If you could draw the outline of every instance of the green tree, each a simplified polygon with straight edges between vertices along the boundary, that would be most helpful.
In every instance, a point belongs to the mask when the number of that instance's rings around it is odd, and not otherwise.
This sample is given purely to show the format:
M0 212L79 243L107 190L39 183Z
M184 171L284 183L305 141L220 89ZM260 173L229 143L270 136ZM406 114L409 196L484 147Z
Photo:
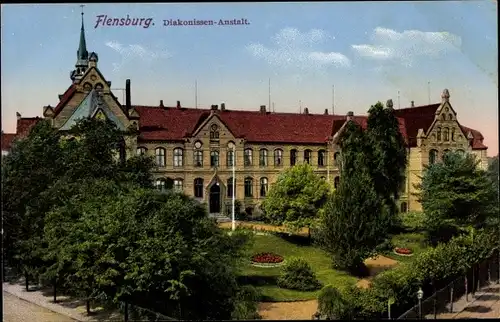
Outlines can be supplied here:
M310 228L318 220L320 211L327 200L330 190L327 182L314 173L312 167L308 164L299 164L282 172L279 176L276 182L271 187L265 199L262 204L265 218L274 225L284 225L295 231L305 227Z
M499 178L499 157L497 154L497 156L490 158L489 157L488 172L489 176L495 188L496 193L497 191L497 195L500 199Z
M450 152L444 157L443 162L433 164L425 168L421 184L416 186L420 191L419 195L426 217L425 224L429 232L429 239L439 241L444 238L449 239L463 226L471 226L477 229L486 226L498 215L497 194L487 173L478 167L478 163L473 155L469 154L464 155L454 152ZM445 235L442 231L450 231L451 233Z
M363 261L372 255L377 245L383 241L387 234L388 228L385 221L380 218L383 213L383 201L377 193L366 156L370 154L370 146L361 127L353 122L348 122L339 142L342 152L342 161L339 187L326 205L321 221L318 240L325 250L333 255L334 266L359 274L366 273Z
M383 198L385 205L384 209L387 225L392 227L398 224L398 208L396 202L405 184L405 177L407 162L407 152L406 143L401 131L398 119L395 115L394 111L391 107L385 108L381 102L378 102L369 109L368 114L366 137L371 147L370 156L366 155L370 162L371 176L373 177L376 191L379 196Z

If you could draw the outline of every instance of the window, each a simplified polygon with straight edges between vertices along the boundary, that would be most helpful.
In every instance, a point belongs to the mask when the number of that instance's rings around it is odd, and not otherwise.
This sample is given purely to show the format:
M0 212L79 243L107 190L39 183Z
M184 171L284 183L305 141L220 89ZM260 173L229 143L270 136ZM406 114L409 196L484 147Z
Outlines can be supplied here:
M403 177L402 182L401 191L402 193L406 193L406 177Z
M136 155L138 156L142 156L146 155L147 149L144 147L138 147L136 151Z
M401 213L404 213L408 211L408 207L406 202L402 202L400 208Z
M249 177L246 177L244 181L244 189L245 197L253 197L253 179Z
M219 140L219 129L217 125L215 124L214 123L211 127L210 132L210 139L213 140Z
M443 131L444 141L448 141L449 139L449 130L448 128L444 128Z
M260 149L259 154L259 166L267 166L268 164L268 150L266 149Z
M339 186L340 181L340 177L338 176L337 175L334 179L334 187L336 190Z
M217 151L211 151L210 158L210 163L211 167L218 167L219 165L219 152Z
M282 166L283 164L283 150L279 149L276 149L274 152L274 165L277 166Z
M232 177L227 180L227 197L232 198L233 196L233 190L234 188L233 183L233 179Z
M159 167L165 167L166 161L166 150L163 148L156 148L155 151L156 161L156 165Z
M174 182L174 188L175 190L180 192L183 191L183 180L181 179L175 179Z
M455 141L455 129L452 129L451 132L451 141Z
M334 152L334 164L337 168L338 167L340 160L340 152L336 152L335 154Z
M194 153L194 166L197 167L203 167L203 151L201 150L195 150Z
M204 180L201 178L196 178L194 181L194 196L197 198L203 198L203 192L204 186L203 188Z
M174 166L177 167L182 167L183 165L183 149L181 148L175 148L174 151Z
M318 153L318 166L325 166L325 159L326 151L324 150L319 150Z
M438 128L437 131L437 140L440 141L441 141L441 128Z
M252 164L252 149L248 149L250 148L244 150L244 165L247 166L251 166Z
M260 179L260 197L265 197L267 193L268 189L268 179L264 177Z
M429 164L434 164L436 162L437 156L437 150L433 150L435 149L429 151Z
M160 190L161 191L165 191L166 189L166 180L164 179L157 179L155 185L156 189Z
M290 152L290 165L293 166L296 164L297 160L297 150L293 149Z
M441 117L442 120L446 120L446 115L444 114L442 114Z
M304 151L304 161L309 164L311 163L312 155L312 154L311 150L308 150L308 149Z
M231 149L232 150L228 150L227 153L226 158L227 156L227 165L228 167L232 167L234 164L234 155L235 155L233 150Z
M451 150L446 149L443 151L442 160L444 160L445 159L447 155L450 151Z
M451 114L450 113L448 119L451 120L453 119L453 115Z

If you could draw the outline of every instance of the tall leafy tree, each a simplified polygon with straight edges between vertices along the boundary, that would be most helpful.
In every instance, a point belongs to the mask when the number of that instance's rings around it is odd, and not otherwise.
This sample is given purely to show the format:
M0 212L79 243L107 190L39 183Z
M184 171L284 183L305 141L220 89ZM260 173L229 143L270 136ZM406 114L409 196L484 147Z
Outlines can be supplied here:
M365 134L359 125L353 122L348 122L341 136L339 144L342 150L341 176L339 186L331 199L326 205L321 221L318 240L325 250L332 254L334 266L359 274L366 272L363 261L372 255L376 246L386 237L388 227L385 222L379 219L383 211L383 201L377 193L367 158L370 154L371 148Z
M311 166L307 163L297 165L282 172L275 183L271 187L265 199L262 204L265 216L273 225L285 225L293 230L297 230L306 227L310 227L318 220L320 211L326 202L330 191L328 183L315 174Z
M398 120L391 106L385 108L381 102L378 102L370 108L368 112L367 128L366 133L372 149L370 161L371 174L374 178L375 188L378 194L384 199L389 217L395 219L397 212L397 207L395 201L399 196L405 183L405 177L407 162L407 150L405 140L401 132Z
M489 176L497 193L500 199L499 178L499 155L496 156L491 158L489 158L488 171Z
M488 173L478 167L478 162L472 154L463 155L455 152L449 152L444 158L442 162L429 165L424 171L421 184L417 185L424 212L426 213L426 225L432 236L443 235L442 231L446 228L458 228L466 226L477 228L488 226L498 214L497 194Z

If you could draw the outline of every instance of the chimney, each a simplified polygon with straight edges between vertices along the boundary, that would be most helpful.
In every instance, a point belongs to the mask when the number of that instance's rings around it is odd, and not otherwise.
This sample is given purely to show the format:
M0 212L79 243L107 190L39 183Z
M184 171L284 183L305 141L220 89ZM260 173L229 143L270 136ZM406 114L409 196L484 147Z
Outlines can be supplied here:
M415 101L411 101L411 107L415 107L414 102Z
M211 109L214 110L218 110L218 105L211 105Z
M179 110L181 108L181 104L180 101L177 101L177 104L176 106Z
M308 109L306 106L304 109L304 114L308 115L309 113Z
M325 108L324 115L328 115L329 113L328 114L328 109L326 109Z
M20 113L18 112L16 112L17 121L18 119L19 121L22 117Z
M388 101L387 99L386 106L388 109L392 109L393 107L393 103L392 99L389 99Z
M160 100L160 106L159 104L160 108L164 108L165 107L163 101L164 100Z
M126 82L126 89L125 87L126 95L126 111L129 111L131 108L131 92L130 83L130 79L127 79Z
M265 114L266 112L266 105L261 105L260 108L260 113L261 113Z
M221 111L225 111L225 103L221 103Z
M354 116L354 113L351 111L350 110L347 114L347 120L352 120Z

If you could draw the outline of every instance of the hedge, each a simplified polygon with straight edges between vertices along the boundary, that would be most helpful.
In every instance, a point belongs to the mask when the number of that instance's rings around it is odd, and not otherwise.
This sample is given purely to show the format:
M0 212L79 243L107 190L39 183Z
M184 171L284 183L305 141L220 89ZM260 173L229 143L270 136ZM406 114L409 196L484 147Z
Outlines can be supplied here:
M474 231L473 233L453 238L447 244L439 244L435 247L431 248L416 256L415 260L410 264L402 263L393 269L383 272L375 277L370 288L358 291L349 289L343 291L344 301L354 301L345 305L351 310L355 307L353 318L362 318L367 319L386 317L389 298L394 298L394 304L390 307L393 315L401 314L416 304L416 293L421 286L425 294L432 295L432 290L440 286L443 287L454 279L466 273L473 265L478 264L491 257L498 248L499 243L497 235L487 231Z

